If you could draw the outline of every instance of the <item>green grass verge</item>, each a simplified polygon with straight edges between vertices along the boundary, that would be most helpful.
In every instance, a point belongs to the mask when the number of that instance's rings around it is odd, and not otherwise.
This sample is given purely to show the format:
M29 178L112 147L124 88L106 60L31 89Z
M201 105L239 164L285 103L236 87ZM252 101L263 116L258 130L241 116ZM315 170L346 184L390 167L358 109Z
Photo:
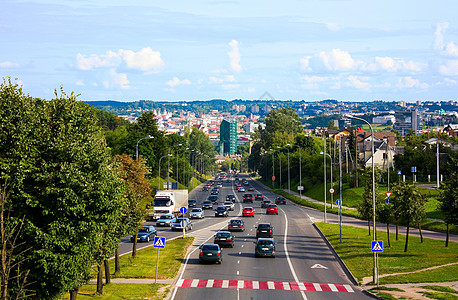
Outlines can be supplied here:
M101 300L106 300L145 299L158 300L165 299L170 289L164 284L136 284L116 283L112 283L103 287L103 295L96 295L96 284L89 284L82 287L79 291L77 297L78 300L94 299ZM60 298L62 300L70 298L68 293Z
M113 275L113 278L155 278L157 254L157 248L151 247L137 251L137 256L134 260L130 255L125 255L120 258L120 266L121 270ZM188 248L195 238L187 237L185 239L179 238L169 242L166 242L165 248L159 250L158 279L164 279L173 278L176 276L186 252ZM110 270L114 270L114 262L113 259L110 263Z
M379 254L379 275L405 272L409 272L434 266L442 265L458 261L456 251L457 243L452 243L446 248L443 241L424 239L424 243L420 243L420 238L409 236L409 243L408 252L404 254L405 236L401 234L396 242L394 233L391 234L391 247L387 247L386 232L377 232L378 240L383 240L385 245L383 253ZM337 252L347 265L358 280L362 280L363 277L368 277L372 276L373 263L373 255L370 248L372 237L368 235L367 229L348 226L342 226L342 243L339 242L339 226L333 224L317 223L317 225L326 236ZM390 276L380 278L380 284L395 283L432 282L454 281L458 280L458 265L456 270L450 270L453 272L448 272L444 269L440 268L438 273L447 273L439 276L437 273L421 272L408 275L410 276L416 276L411 278L406 275L398 276Z
M375 287L368 290L371 291L376 291L380 290L393 291L405 292L404 290L397 288L392 287L378 286L379 287Z
M397 300L397 298L387 293L381 292L376 292L375 294L385 300Z
M443 282L458 281L458 265L452 265L450 266L442 267L437 269L402 275L390 276L379 279L381 284L404 283L425 283L432 282L430 283L439 282ZM451 246L456 249L456 244Z
M458 296L452 294L436 292L422 292L420 293L427 297L432 299L447 300L457 300L458 298Z
M442 292L446 292L458 294L458 291L448 286L442 286L432 285L428 285L426 286L421 286L421 288L433 290Z

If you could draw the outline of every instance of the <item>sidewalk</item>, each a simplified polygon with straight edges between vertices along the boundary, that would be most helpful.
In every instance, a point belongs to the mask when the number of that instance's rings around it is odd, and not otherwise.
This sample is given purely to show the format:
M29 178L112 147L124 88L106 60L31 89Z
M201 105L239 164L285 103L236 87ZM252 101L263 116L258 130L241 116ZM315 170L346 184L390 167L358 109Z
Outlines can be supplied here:
M357 218L343 215L342 218L342 224L345 225L363 228L367 229L368 223L366 220L362 220ZM434 239L439 240L443 240L445 243L446 236L446 232L441 232L433 231L422 229L422 233L424 238ZM327 213L327 222L329 223L338 224L339 222L337 214ZM409 236L413 236L420 237L419 230L415 227L410 227ZM386 224L376 222L377 231L381 231L386 232ZM324 203L309 197L302 195L302 199L304 199L314 203L317 203L324 206ZM450 233L449 236L449 241L458 243L458 235ZM407 230L406 226L398 226L399 230L399 234L405 235ZM300 197L299 193L285 189L283 190L290 194ZM390 224L390 232L395 233L395 225ZM355 210L357 209L349 207L341 206L347 209ZM323 221L322 219L314 221ZM329 203L326 205L330 207ZM259 180L258 183L263 184L259 182Z

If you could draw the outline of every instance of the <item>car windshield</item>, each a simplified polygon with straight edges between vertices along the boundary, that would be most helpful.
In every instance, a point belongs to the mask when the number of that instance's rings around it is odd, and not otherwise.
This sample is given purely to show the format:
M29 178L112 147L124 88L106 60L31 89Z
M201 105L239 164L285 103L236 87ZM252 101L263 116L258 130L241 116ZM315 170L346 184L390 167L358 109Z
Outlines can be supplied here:
M191 212L199 212L203 211L199 208L194 208L194 210L193 208Z
M206 205L211 204L211 201L204 201L203 204Z
M230 224L239 225L242 223L241 220L232 220L231 219Z
M164 215L160 216L160 219L170 219L173 217L170 215Z
M224 205L232 205L232 202L224 202Z
M217 207L217 211L226 211L226 207L222 206L218 206L220 207Z
M270 240L258 240L258 245L265 246L274 246L274 242Z
M231 236L231 234L227 232L218 232L216 235L216 237L220 237L227 238Z
M268 208L277 208L277 205L269 205Z
M196 200L190 200L187 202L191 204L192 203L196 203Z
M245 211L251 211L254 209L252 208L244 208Z
M218 251L219 249L218 245L203 245L202 248L202 250L213 251Z
M139 228L139 233L145 233L149 231L149 230L145 228L141 228L140 230Z
M187 220L183 218L177 218L175 222L178 223L182 223L180 222Z
M171 203L170 199L166 198L155 198L154 201L154 206L170 206L171 204Z
M259 224L258 227L258 229L270 229L271 225L270 227L270 224Z

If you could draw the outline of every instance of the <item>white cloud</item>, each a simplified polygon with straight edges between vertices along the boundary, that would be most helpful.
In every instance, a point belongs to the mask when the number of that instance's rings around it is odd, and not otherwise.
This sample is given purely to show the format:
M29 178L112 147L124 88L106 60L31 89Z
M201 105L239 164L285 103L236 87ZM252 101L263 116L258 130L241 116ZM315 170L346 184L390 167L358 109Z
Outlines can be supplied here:
M427 88L428 86L428 84L424 83L419 83L421 82L417 79L415 79L410 76L405 76L407 77L402 77L398 79L398 83L397 86L402 89L405 88Z
M248 88L247 91L251 93L252 92L256 92L256 89L254 88Z
M15 68L19 67L19 64L7 61L3 62L0 62L0 68Z
M329 77L316 76L310 76L306 75L306 76L301 77L301 80L305 82L305 83L301 85L302 87L310 90L314 90L319 89L319 83L328 81L329 79Z
M434 34L434 49L437 50L443 50L444 46L443 35L443 31L444 31L448 28L449 24L448 22L441 22L443 23L438 23L436 26L436 30Z
M116 52L109 50L105 54L99 55L95 54L85 55L78 53L76 58L77 62L77 68L81 70L90 70L98 68L106 68L119 67L124 62L128 68L137 69L144 71L152 71L158 69L164 65L161 55L159 51L153 51L150 47L146 47L137 52L130 50L125 50L121 49Z
M439 69L440 74L444 75L445 76L458 76L458 60L449 60L445 62L445 64L440 66Z
M129 83L130 83L128 79L127 80L127 75L123 73L118 73L113 69L111 69L109 73L111 80L109 81L104 81L103 84L107 89L110 88L119 87L122 89L128 89L130 88Z
M221 78L215 77L209 77L210 83L216 83L220 84L226 82L235 82L236 80L234 76L235 75L226 75Z
M83 81L84 80L78 80L76 83L76 85L80 86L84 86L85 85Z
M454 58L458 58L458 46L453 43L455 42L449 42L445 48L445 50L441 53L445 56Z
M341 70L349 70L355 67L355 62L349 53L349 52L338 49L334 49L326 53L323 51L318 54L318 57L328 70L338 71Z
M231 51L228 52L228 57L229 55L231 69L235 71L235 72L239 72L243 69L242 68L240 64L240 59L241 57L239 49L239 45L238 41L234 40L232 40L229 44L230 48L231 46Z
M300 65L301 63L302 68L308 71L312 71L311 67L310 66L310 61L312 57L313 56L307 56L305 57L300 60Z
M370 88L370 84L366 82L362 82L358 77L351 75L352 76L348 76L347 78L350 83L350 85L356 88L361 89L366 89ZM360 79L367 80L369 79L366 77Z
M180 80L178 77L174 77L174 78L166 82L167 85L171 87L174 87L178 85L187 85L191 84L191 81L187 79Z
M383 70L391 72L402 71L412 71L417 72L422 70L422 64L411 61L406 62L402 59L393 58L389 57L375 57L376 64Z
M153 51L150 47L146 47L137 52L129 50L120 50L119 52L123 57L124 60L129 68L142 70L143 71L150 71L154 69L157 69L164 66L164 62L161 58L161 53L158 51Z
M238 89L240 88L240 84L223 84L222 87L223 89L228 90Z
M327 23L326 26L329 30L333 31L337 31L341 29L340 28L338 24L334 23Z

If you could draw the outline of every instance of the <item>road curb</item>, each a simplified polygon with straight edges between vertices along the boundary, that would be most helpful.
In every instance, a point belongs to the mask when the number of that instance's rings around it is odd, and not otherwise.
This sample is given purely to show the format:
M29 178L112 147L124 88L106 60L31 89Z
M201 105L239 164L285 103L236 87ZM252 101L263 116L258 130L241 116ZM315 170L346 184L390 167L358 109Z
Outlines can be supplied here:
M314 222L313 224L312 224L317 231L320 235L325 241L327 245L331 250L347 276L354 285L359 286L360 286L359 282L358 281L344 262L338 254L332 245L327 238L318 227Z

